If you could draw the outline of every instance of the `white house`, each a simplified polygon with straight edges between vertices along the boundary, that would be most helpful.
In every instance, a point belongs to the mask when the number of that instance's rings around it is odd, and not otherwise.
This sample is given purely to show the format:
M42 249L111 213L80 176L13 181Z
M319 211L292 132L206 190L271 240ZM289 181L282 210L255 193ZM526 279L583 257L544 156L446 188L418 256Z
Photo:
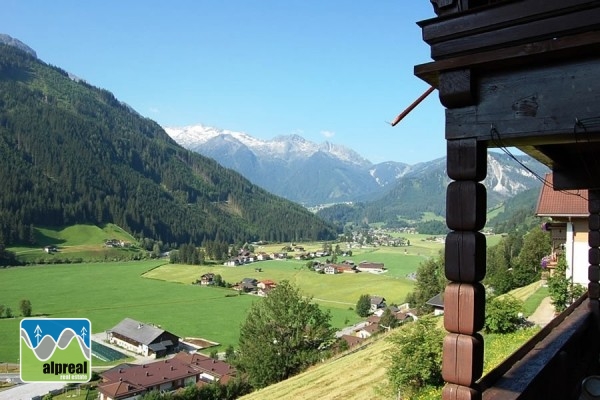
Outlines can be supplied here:
M546 174L547 185L543 185L539 196L536 213L538 217L551 218L550 222L542 224L542 228L550 232L552 239L552 250L548 257L547 267L551 270L556 264L556 260L559 255L565 254L568 267L566 273L568 278L572 279L573 283L577 283L587 286L588 282L588 254L589 250L588 237L589 228L588 223L589 216L588 205L588 190L570 190L556 191L552 189L552 174Z

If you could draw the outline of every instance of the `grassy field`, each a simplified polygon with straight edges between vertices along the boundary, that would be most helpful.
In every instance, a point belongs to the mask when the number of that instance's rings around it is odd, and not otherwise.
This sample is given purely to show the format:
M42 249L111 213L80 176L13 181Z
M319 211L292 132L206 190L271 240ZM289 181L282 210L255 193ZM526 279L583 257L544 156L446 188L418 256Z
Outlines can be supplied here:
M51 262L55 260L68 258L72 260L80 258L84 260L110 260L114 258L123 258L139 252L139 248L133 247L125 249L107 248L103 246L105 239L116 239L135 244L137 240L115 224L106 224L100 227L92 225L76 225L60 229L52 228L35 228L36 245L28 246L10 247L9 250L15 253L18 259L25 262ZM58 248L58 252L51 254L46 254L43 249L46 245L53 245Z
M18 305L20 300L25 298L31 300L34 316L63 317L81 317L91 319L93 333L101 332L114 326L124 318L129 317L148 323L154 323L181 336L203 337L226 344L237 344L239 322L243 320L249 307L256 298L251 296L226 297L231 291L215 288L208 289L194 286L143 278L145 272L165 262L153 262L99 263L19 267L0 270L0 290L3 304L12 308L15 314L19 314ZM20 318L0 319L0 335L4 340L0 341L0 362L17 362L19 350L18 334Z
M0 270L0 303L11 308L17 316L20 312L18 306L21 299L30 299L34 316L63 317L82 317L91 319L93 333L101 332L114 326L125 317L156 324L181 336L201 337L221 343L222 347L237 344L239 329L252 302L257 301L257 297L248 295L236 296L232 290L201 287L190 284L206 272L220 273L226 281L234 283L246 277L279 281L286 279L298 286L306 295L313 296L320 305L331 312L333 326L339 328L358 321L359 317L352 309L361 294L366 293L382 295L391 303L401 303L414 284L405 276L416 269L425 256L405 253L403 248L380 248L356 252L355 260L384 261L390 272L379 275L366 273L330 275L316 274L305 267L306 262L293 260L263 262L242 267L171 265L164 261L120 262L68 264L19 267ZM0 319L0 336L7 339L0 342L0 362L17 362L19 318ZM253 270L256 266L263 268L259 274Z

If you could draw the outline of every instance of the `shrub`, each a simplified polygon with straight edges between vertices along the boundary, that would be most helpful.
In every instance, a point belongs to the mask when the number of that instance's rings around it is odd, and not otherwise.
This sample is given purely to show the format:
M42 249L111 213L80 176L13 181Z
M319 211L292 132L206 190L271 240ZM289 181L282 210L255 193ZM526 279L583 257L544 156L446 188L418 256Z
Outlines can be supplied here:
M489 333L508 333L516 331L523 324L523 318L519 315L522 311L523 305L521 301L511 296L506 296L501 298L497 297L489 300L486 305L485 330Z

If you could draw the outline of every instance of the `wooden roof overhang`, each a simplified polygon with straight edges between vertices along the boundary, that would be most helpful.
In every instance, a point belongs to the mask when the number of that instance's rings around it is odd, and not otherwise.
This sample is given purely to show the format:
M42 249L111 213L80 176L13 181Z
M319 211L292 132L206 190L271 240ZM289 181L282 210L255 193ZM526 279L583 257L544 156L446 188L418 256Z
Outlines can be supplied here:
M424 39L431 47L432 62L416 66L414 74L438 89L441 103L446 107L446 139L475 138L491 147L516 147L550 167L554 171L556 189L600 188L600 87L600 2L587 0L506 0L502 1L432 0L439 17L419 22Z

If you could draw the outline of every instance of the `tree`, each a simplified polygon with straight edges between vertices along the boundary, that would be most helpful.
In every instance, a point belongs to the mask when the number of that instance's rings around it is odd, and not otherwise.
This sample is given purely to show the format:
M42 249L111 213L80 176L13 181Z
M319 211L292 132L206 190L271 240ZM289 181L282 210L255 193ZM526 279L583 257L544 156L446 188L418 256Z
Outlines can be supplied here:
M551 249L551 239L549 235L538 227L534 227L523 238L523 245L519 253L517 261L513 268L513 276L516 287L521 287L534 282L540 278L541 271L540 262L542 258L550 253Z
M229 363L231 364L234 363L236 356L235 350L233 346L234 345L230 345L226 348L225 353L225 360Z
M394 393L401 393L402 398L414 398L420 390L427 386L440 386L444 383L441 375L442 353L442 345L445 334L443 330L437 326L437 320L428 315L404 326L387 339L394 344L389 356L390 364L387 371L388 380Z
M24 300L21 300L20 305L21 315L24 317L30 317L32 312L32 306L30 300L26 299L22 299Z
M521 313L524 304L519 300L511 296L506 296L501 298L497 297L488 300L486 306L486 313L484 327L487 333L498 333L502 334L514 332L522 325L522 318L519 314Z
M416 272L416 279L415 290L411 293L407 299L422 314L430 312L432 308L426 304L427 301L444 290L446 283L444 272L444 261L441 254L437 259L431 258L426 260L420 264Z
M366 317L370 314L371 302L370 295L368 294L364 294L359 297L359 298L356 305L355 310L358 315L362 317Z
M503 237L498 244L488 249L487 256L486 275L484 281L485 284L492 289L494 295L498 295L506 293L514 288L513 274L512 273L510 251L510 241Z
M247 374L250 384L255 388L261 388L292 376L321 359L328 343L333 343L334 332L330 324L331 314L321 311L317 304L312 303L312 298L303 296L296 287L284 279L269 294L269 296L254 303L251 307L244 322L241 326L236 366Z
M389 307L384 310L384 311L380 319L379 324L382 329L391 329L395 328L399 325L399 321L398 320L392 312L390 308Z
M564 254L560 254L554 272L548 280L548 287L552 303L554 306L556 312L562 312L577 298L581 296L585 291L584 287L580 285L572 283L566 276L567 266L566 258Z

